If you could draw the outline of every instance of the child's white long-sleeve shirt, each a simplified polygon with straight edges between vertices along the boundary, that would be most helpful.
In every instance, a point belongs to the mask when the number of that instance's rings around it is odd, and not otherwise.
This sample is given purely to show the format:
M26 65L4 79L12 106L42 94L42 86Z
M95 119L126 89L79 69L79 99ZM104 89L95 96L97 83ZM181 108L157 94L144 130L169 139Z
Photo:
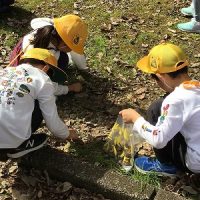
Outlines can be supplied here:
M170 94L163 100L161 111L161 115L158 119L157 125L153 126L142 117L138 118L134 124L133 129L135 130L149 143L156 148L162 148L180 131L185 139L187 145L186 160L186 164L189 169L195 173L200 173L200 82L196 81L188 81L190 82L185 82L178 87Z
M64 85L59 85L58 83L54 82L53 83L55 90L54 95L58 96L61 95L66 95L69 91L69 90L68 86Z
M37 99L45 121L48 128L55 136L64 139L68 137L69 133L67 126L64 123L58 116L57 107L55 103L55 87L52 82L49 78L42 70L35 68L30 65L26 64L22 64L17 67L8 67L4 70L0 70L0 136L0 148L14 148L18 147L21 143L30 137L32 133L31 129L31 125L32 113L34 109L34 101Z

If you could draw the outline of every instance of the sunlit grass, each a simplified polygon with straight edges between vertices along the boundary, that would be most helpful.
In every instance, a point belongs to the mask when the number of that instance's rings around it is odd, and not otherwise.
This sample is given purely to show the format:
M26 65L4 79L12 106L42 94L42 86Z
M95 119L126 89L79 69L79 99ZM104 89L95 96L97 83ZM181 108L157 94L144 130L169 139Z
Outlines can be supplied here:
M152 172L151 172L147 174L142 174L139 172L133 167L131 171L127 173L127 171L126 173L120 164L119 165L119 160L112 155L108 154L107 153L103 151L103 148L104 142L100 141L94 141L94 142L84 145L72 145L70 152L81 159L85 159L90 162L91 162L95 165L96 165L108 168L108 169L112 169L121 174L122 174L126 175L130 177L135 181L139 182L141 191L149 184L156 188L160 188L160 186L162 179L156 173Z
M89 35L86 44L85 51L89 68L94 69L109 79L114 79L118 83L122 82L119 76L123 78L125 84L129 78L136 83L145 84L141 81L145 81L150 77L141 75L139 80L135 80L135 76L138 68L134 68L139 58L147 54L150 48L157 44L163 39L166 34L170 37L166 42L174 42L182 47L189 56L191 61L199 62L199 58L194 58L194 54L199 54L199 46L195 44L200 40L199 34L190 34L178 31L176 27L177 23L189 20L181 17L180 13L174 11L174 0L141 0L119 1L105 1L93 0L80 2L84 6L80 9L76 9L74 4L80 1L72 0L18 0L12 7L10 12L0 15L0 36L6 33L6 39L1 41L1 45L12 47L17 43L19 38L30 31L29 21L33 18L38 17L46 17L61 16L68 13L76 13L85 19L88 25L89 31ZM95 142L87 145L72 147L72 153L77 156L87 159L97 164L118 170L123 173L118 164L116 159L105 154L102 149L103 145ZM142 189L146 184L150 184L156 187L160 187L160 178L155 174L142 175L134 169L129 175L135 180L139 181ZM12 26L8 24L8 19L17 20L27 20L26 26ZM110 24L112 18L119 20L119 24L112 27L112 30L102 31L102 26ZM130 65L133 65L133 68L124 66L117 62L115 58ZM150 99L144 99L140 104L141 108L143 105L148 106ZM136 21L129 22L132 16ZM176 30L172 33L168 28ZM128 20L122 20L122 15ZM124 102L128 101L124 95ZM168 14L176 12L172 15ZM181 3L186 2L181 0Z

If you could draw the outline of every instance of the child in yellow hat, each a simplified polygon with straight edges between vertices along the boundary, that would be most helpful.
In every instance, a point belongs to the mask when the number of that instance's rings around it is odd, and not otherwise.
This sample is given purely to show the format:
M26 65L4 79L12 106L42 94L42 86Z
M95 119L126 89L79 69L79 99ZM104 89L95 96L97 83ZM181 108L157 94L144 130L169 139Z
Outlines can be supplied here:
M188 69L189 63L187 57L181 48L175 45L167 43L160 44L151 49L148 55L138 61L137 66L139 69L146 73L150 73L160 87L165 90L168 94L164 99L160 99L152 104L147 114L147 121L137 112L133 109L125 109L119 112L126 123L134 123L133 130L135 131L154 147L156 158L152 158L144 156L135 158L135 166L141 173L148 173L152 171L164 175L172 176L176 174L178 170L191 172L196 174L200 174L200 125L199 121L200 117L200 82L196 80L191 80L188 74Z
M1 152L6 152L8 157L17 158L42 147L46 142L47 138L47 134L34 134L39 127L43 119L45 120L47 126L52 133L59 138L63 139L74 140L79 139L74 130L69 130L68 128L59 117L58 114L54 96L55 88L52 82L47 74L50 69L54 71L60 70L57 66L57 59L47 50L39 48L32 48L34 49L27 50L21 58L19 67L8 67L0 71L0 125L0 148Z
M77 66L82 69L87 69L86 60L84 54L84 44L86 40L88 32L87 31L87 25L78 15L69 14L58 18L51 19L49 18L36 18L31 21L32 32L24 36L18 43L11 54L10 61L10 66L17 66L19 62L21 55L29 49L34 48L42 48L50 50L55 56L58 60L58 67L66 72L68 67L70 58L74 61ZM67 75L60 72L54 72L54 74L49 74L52 81L56 83L56 87L60 86L57 84L63 84L67 79ZM81 83L75 83L69 86L62 87L62 91L65 95L69 91L80 92L81 88Z

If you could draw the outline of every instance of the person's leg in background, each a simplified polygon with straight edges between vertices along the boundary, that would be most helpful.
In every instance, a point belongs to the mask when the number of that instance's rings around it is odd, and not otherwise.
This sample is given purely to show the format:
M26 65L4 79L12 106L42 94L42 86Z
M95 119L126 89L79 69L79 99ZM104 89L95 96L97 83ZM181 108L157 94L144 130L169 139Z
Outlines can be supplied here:
M191 15L194 17L191 20L191 21L184 23L180 23L177 25L178 29L182 30L183 31L196 33L200 33L200 0L193 0L191 6L187 8L184 8L180 11L185 15Z
M194 7L195 13L194 17L197 22L200 22L200 0L193 0L194 2Z
M67 73L67 72L69 69L69 58L67 54L63 52L60 52L60 56L58 60L58 67L66 73ZM67 78L66 75L61 71L57 70L53 72L52 73L50 76L50 78L52 81L57 83L63 85L66 80L67 82Z

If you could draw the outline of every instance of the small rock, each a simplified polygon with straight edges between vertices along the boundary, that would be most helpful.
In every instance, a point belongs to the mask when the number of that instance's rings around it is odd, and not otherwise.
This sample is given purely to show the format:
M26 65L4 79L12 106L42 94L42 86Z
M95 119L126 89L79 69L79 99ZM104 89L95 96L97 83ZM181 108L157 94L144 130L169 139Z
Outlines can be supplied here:
M72 189L72 187L71 183L67 182L65 182L63 183L56 188L57 193L63 193L68 191Z
M42 191L40 190L37 195L39 199L40 198L42 197Z

